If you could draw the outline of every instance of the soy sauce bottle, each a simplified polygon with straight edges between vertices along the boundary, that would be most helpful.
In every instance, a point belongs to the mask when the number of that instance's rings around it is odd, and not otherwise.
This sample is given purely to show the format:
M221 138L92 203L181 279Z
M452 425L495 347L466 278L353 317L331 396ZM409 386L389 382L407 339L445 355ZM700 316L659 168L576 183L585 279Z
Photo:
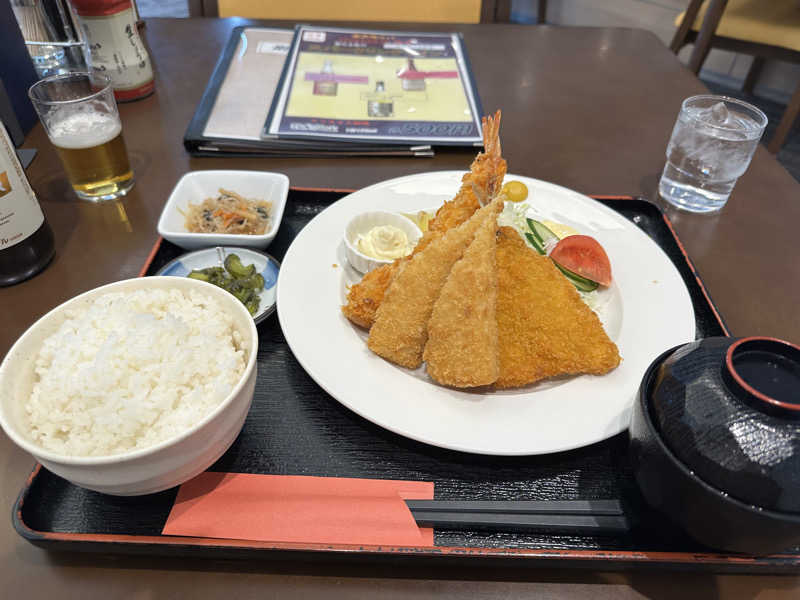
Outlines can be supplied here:
M151 95L154 90L154 75L151 58L140 36L136 23L137 16L132 0L71 0L87 39L91 55L92 69L99 70L111 78L115 97L118 102L132 101Z
M52 231L44 216L34 193L23 170L4 125L0 121L0 286L8 286L30 278L44 268L51 260L54 254L54 240Z

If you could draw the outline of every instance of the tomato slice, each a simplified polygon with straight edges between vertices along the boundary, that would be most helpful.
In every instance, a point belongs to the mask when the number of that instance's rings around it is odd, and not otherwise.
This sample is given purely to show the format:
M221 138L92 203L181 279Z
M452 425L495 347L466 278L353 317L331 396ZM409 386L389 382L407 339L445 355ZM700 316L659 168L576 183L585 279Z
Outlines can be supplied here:
M612 279L610 261L602 246L594 238L584 235L571 235L560 240L553 249L549 257L563 267L583 277L596 282L604 286L610 286Z

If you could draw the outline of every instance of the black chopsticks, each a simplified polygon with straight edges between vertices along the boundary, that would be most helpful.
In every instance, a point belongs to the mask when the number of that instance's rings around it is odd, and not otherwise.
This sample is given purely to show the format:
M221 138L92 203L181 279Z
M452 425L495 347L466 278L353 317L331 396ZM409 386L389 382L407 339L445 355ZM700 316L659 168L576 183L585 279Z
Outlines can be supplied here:
M535 501L472 501L450 500L405 500L418 525L443 529L463 529L568 534L599 535L620 534L630 531L630 524L618 500Z

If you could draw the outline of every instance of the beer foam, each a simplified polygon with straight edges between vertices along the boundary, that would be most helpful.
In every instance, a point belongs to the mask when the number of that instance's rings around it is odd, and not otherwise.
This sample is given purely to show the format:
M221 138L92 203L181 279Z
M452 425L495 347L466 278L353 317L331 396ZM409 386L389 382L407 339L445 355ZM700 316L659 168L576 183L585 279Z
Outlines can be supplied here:
M51 140L55 146L67 149L82 149L100 145L114 139L121 131L121 124L118 119L111 115L94 112L77 112L51 124L50 131Z

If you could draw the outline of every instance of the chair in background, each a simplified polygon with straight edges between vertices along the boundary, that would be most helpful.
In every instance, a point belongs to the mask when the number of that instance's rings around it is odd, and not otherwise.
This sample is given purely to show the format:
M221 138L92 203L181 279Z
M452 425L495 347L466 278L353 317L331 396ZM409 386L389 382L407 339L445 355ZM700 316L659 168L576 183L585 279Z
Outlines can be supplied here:
M284 20L363 21L378 21L474 23L508 22L510 15L511 0L396 0L391 2L368 0L350 0L346 2L332 2L328 0L294 0L290 3L283 0L189 0L190 16L258 18Z
M675 21L678 27L671 44L672 51L677 53L685 44L695 43L688 67L697 75L712 47L752 55L754 59L743 85L744 91L751 92L766 60L775 59L800 64L800 2L796 0L691 0L687 10ZM776 131L768 145L768 151L777 154L787 137L800 111L800 81L790 100Z

